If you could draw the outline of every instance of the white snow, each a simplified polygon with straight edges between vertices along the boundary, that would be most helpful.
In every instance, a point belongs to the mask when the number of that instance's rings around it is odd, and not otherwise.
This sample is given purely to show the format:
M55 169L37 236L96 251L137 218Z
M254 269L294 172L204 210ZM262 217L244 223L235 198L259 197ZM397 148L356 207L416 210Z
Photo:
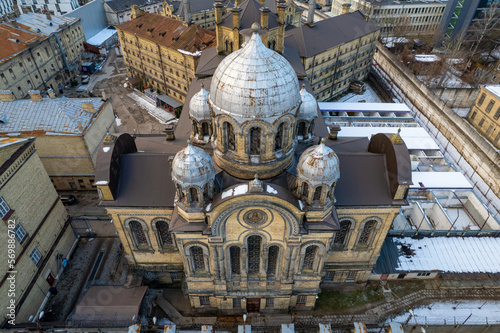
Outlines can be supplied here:
M319 107L321 111L336 112L350 112L348 111L361 112L365 111L368 112L412 112L407 105L403 103L349 103L327 102L318 102Z
M239 185L234 188L233 196L234 195L238 195L247 193L248 189L248 185L246 184L242 184L244 185Z
M418 54L414 56L415 61L424 62L436 62L441 60L441 58L435 55L430 54L428 55L422 54Z
M395 317L392 321L401 323L405 323L410 318L408 324L413 326L416 322L420 325L453 325L458 324L473 325L496 324L500 324L500 301L463 300L452 302L438 302L412 309L414 316L410 317L410 313L405 313Z
M109 183L106 181L99 181L94 184L96 185L106 185Z
M278 194L278 191L269 185L267 185L267 193L276 194Z
M361 95L359 95L355 93L349 93L338 100L335 102L345 102L354 103L358 102L375 103L381 103L383 102L379 97L375 91L367 84L366 87L366 91Z
M472 189L473 187L464 175L460 172L412 172L412 177L413 185L410 186L410 188L419 188L421 187L420 183L422 183L425 188L444 189Z
M93 45L97 47L99 47L110 38L114 35L117 34L117 29L105 28L95 35L89 39L88 38L87 43Z
M397 244L398 249L402 249L402 245L410 247L413 255L406 255L400 251L398 259L398 265L396 269L399 271L427 271L437 270L443 272L470 273L495 273L500 272L500 242L500 238L486 237L429 237L421 239L413 239L409 237L393 239Z
M197 51L193 53L179 49L177 51L184 54L195 57L201 56L201 51Z
M122 122L120 118L115 118L116 120L116 124L117 126L121 126L122 124Z
M221 196L222 200L223 199L227 197L229 197L233 195L233 189L231 189L233 188L229 189L223 192Z
M496 95L497 98L500 98L500 85L488 85L484 87L486 88L485 89L492 93L492 94Z
M206 211L210 211L211 205L211 203L209 203L206 207Z
M148 113L155 118L161 123L164 124L169 120L175 117L167 111L163 110L163 109L152 104L135 92L134 92L127 95L135 101L136 101L139 106L147 110Z
M110 149L110 147L103 147L103 151L106 152L108 152Z

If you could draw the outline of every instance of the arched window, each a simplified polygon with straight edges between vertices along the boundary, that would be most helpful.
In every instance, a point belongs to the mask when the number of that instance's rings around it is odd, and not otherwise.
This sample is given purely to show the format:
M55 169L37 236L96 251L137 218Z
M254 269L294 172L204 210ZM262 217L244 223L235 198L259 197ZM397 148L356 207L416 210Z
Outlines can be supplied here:
M304 256L303 266L303 270L313 270L314 262L316 255L318 251L318 247L314 245L310 245L312 246L307 247Z
M340 229L336 234L334 240L334 245L336 246L343 247L345 244L347 237L349 231L351 227L351 222L348 220L342 220L344 221L340 221Z
M136 221L131 221L130 223L129 221L129 226L133 240L136 246L136 247L147 246L148 246L148 242L144 231L140 222Z
M226 38L225 44L225 48L226 52L229 52L229 42Z
M177 184L176 188L177 190L177 194L180 201L184 198L184 194L180 185Z
M189 188L191 198L191 202L198 202L198 192L196 188L191 187L190 190Z
M279 251L279 247L277 246L270 246L268 252L268 263L267 272L268 276L273 277L276 275L277 266Z
M156 222L156 227L160 242L162 247L168 246L172 246L173 245L173 241L171 233L169 231L169 226L167 222L163 221L160 221Z
M233 43L231 40L230 45L230 52L233 52Z
M302 184L302 196L306 198L306 200L309 196L309 187L308 183L304 182Z
M369 241L370 241L370 237L376 224L376 221L374 220L369 220L371 221L367 221L364 226L359 237L358 244L364 245L368 245Z
M235 150L235 136L233 128L231 124L227 122L224 122L223 126L224 138L224 148L227 149L231 150Z
M315 190L313 200L316 201L320 201L321 198L322 186L318 186Z
M283 139L283 137L284 123L281 123L278 127L277 131L275 135L275 141L274 139L275 147L274 145L275 151L282 149Z
M204 260L203 249L198 246L194 246L190 248L191 258L192 256L193 267L194 271L204 271L205 269L205 264Z
M248 237L248 274L259 274L260 264L261 242L261 237L256 235Z
M209 185L207 182L204 186L203 191L204 198L209 198Z
M252 127L250 130L250 155L260 155L261 133L261 129L257 127Z
M192 123L192 127L193 135L196 135L194 136L198 135L198 127L196 121L193 120Z
M208 136L209 134L209 127L207 122L203 122L202 125L202 136Z
M231 273L234 274L240 274L240 248L236 246L232 246L231 248L230 246L230 255Z
M315 120L313 119L310 124L309 130L308 133L310 133L312 136L314 133Z
M306 129L305 122L301 121L303 122L299 122L297 126L297 135L300 136L305 137L306 135Z

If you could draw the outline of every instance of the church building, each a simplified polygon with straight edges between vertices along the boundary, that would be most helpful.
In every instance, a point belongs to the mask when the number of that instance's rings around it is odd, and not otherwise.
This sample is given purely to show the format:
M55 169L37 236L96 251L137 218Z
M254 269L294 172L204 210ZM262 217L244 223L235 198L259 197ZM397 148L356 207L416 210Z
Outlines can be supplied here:
M161 283L182 280L184 289L194 309L218 310L228 313L285 311L291 309L312 309L322 284L366 281L379 256L381 247L395 215L404 204L411 177L410 157L406 146L399 135L376 134L371 138L328 138L328 131L314 97L302 84L291 65L283 56L264 45L261 36L267 32L254 23L246 43L219 62L212 77L194 79L173 140L151 137L109 136L99 149L96 183L104 206L112 217L124 247L124 255L131 269L154 272Z

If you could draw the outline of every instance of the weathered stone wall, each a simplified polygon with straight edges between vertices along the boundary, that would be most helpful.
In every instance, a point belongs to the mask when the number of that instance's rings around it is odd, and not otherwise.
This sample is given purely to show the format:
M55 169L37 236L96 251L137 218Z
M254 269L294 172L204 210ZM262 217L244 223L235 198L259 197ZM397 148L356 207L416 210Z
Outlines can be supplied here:
M480 91L479 87L474 88L434 88L430 90L443 101L448 107L453 108L471 108L473 105Z
M389 83L391 90L400 100L408 105L415 113L415 118L429 133L436 141L447 159L458 167L472 183L476 193L497 218L500 218L500 153L464 120L456 114L428 88L422 83L394 56L379 43L374 58L374 72Z

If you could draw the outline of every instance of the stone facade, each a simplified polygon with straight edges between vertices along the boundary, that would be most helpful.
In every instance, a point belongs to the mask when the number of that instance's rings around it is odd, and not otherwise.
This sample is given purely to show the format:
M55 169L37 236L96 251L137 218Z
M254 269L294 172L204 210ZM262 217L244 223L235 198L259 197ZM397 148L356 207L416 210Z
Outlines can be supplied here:
M482 86L479 94L467 117L470 123L483 135L498 149L500 149L500 86Z
M2 215L4 222L0 224L0 242L5 246L5 250L0 251L0 258L2 262L0 270L2 278L0 282L0 291L3 295L0 299L1 309L6 309L9 304L10 299L15 299L16 311L16 322L26 322L30 316L35 316L50 287L54 286L63 267L62 263L63 259L68 258L72 248L75 244L76 238L69 224L69 217L50 181L48 176L35 150L33 138L19 139L0 139L2 146L0 150L0 159L2 163L0 181L0 193L2 205ZM15 268L8 269L8 257L7 244L15 244ZM10 282L7 278L10 270L15 270L15 296L9 297ZM7 316L1 319L6 320Z
M162 11L163 9L161 0L150 1L146 0L138 0L125 7L123 6L123 2L119 0L114 0L110 1L103 2L104 9L108 23L112 26L118 25L126 22L130 21L133 14L133 12L130 6L133 5L137 5L143 11L150 13L157 13Z
M184 102L190 84L193 78L199 59L202 50L215 45L214 32L194 25L186 27L181 22L174 19L154 14L141 14L137 8L135 12L138 16L133 21L116 26L118 33L126 67L130 75L141 80L144 86L152 87L180 102ZM178 27L182 32L177 32Z
M58 92L79 74L79 66L84 49L85 38L80 19L58 17L42 14L26 13L8 23L1 23L2 28L18 36L15 41L6 34L0 37L0 46L3 50L0 62L0 90L9 90L13 92L16 98L27 98L29 90L39 90L46 93L50 88L54 92ZM40 19L53 31L37 29L38 25L29 26L29 22ZM28 25L31 29L20 29L19 24ZM61 26L57 29L52 28L56 26Z

